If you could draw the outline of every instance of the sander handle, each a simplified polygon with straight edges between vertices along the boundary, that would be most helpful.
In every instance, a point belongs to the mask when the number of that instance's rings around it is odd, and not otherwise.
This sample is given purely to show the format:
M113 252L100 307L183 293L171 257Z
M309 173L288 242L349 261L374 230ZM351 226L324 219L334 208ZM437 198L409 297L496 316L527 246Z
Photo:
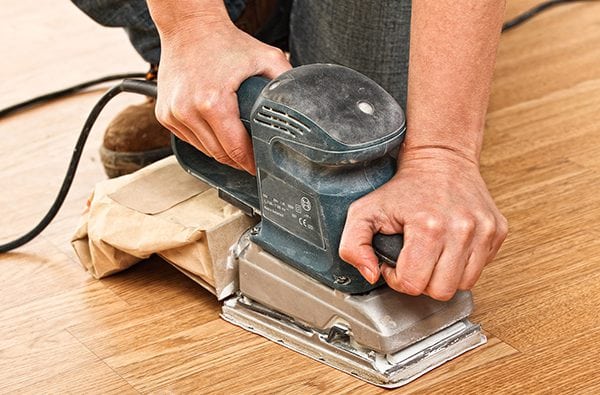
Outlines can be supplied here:
M240 86L237 92L238 102L239 106L240 118L246 129L250 132L251 128L251 118L253 107L261 93L270 80L263 77L254 76L245 80ZM376 234L373 239L372 243L376 254L382 263L395 267L400 251L403 245L403 235L390 235Z
M403 246L403 234L390 235L386 235L379 233L373 237L372 243L375 253L382 263L384 263L395 268L398 257Z
M240 119L250 134L251 128L251 121L250 123L253 107L265 86L271 81L266 78L258 76L254 76L245 80L240 86L237 92L238 102L239 107Z

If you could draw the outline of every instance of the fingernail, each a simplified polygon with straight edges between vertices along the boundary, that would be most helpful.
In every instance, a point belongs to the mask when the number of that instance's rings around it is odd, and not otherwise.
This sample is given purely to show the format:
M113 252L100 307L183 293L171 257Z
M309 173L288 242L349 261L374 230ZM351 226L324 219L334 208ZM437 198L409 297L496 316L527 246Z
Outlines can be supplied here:
M375 274L372 269L367 266L361 266L359 269L359 270L362 275L369 283L373 284L375 281Z
M390 271L391 271L395 270L389 267L390 266L382 265L381 270L383 276L384 274L384 277L388 277L390 275Z

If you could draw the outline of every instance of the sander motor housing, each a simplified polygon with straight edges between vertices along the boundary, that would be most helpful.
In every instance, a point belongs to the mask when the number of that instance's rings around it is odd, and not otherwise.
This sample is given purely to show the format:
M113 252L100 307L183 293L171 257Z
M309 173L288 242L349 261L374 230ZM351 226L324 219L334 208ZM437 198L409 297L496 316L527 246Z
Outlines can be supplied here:
M220 164L174 137L173 148L181 164L190 172L218 189L222 197L250 213L261 215L261 222L253 232L251 240L275 256L322 283L347 293L365 293L383 283L369 284L358 271L339 257L338 248L348 209L352 202L379 187L393 176L397 161L390 155L403 141L406 128L404 113L394 98L376 83L362 74L342 66L326 64L314 64L291 69L271 81L256 76L244 81L238 92L241 120L251 134L257 171L256 177ZM401 237L388 241L396 245L396 257L401 245Z

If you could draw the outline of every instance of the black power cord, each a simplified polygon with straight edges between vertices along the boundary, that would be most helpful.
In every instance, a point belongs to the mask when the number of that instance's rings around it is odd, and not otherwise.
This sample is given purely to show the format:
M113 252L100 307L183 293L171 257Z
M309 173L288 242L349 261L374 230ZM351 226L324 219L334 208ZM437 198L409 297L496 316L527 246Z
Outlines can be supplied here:
M130 79L146 77L146 73L131 73L107 76L86 82L61 90L39 96L0 110L0 118L39 104L70 95L99 84L116 80L124 80L104 94L91 111L81 131L73 152L70 162L59 192L47 213L35 227L25 234L14 240L0 245L0 253L8 252L21 246L32 240L44 230L56 215L64 202L73 181L86 141L99 114L109 101L122 92L131 92L153 97L157 95L156 83L149 81ZM519 25L545 10L556 5L578 1L596 1L594 0L548 0L510 20L503 24L502 31L507 31Z
M66 88L46 94L41 95L25 101L16 104L0 110L0 119L20 111L54 100L68 96L100 84L113 81L136 78L144 78L147 73L124 73L122 74L118 74L110 75L85 82Z
M42 232L50 223L56 215L64 202L73 181L85 144L93 126L100 113L109 101L122 92L130 92L155 97L157 92L156 83L152 81L126 79L117 85L104 94L92 109L85 122L73 151L68 168L59 191L52 205L48 211L38 224L28 232L16 239L4 244L0 244L0 253L7 252L19 247L29 242ZM44 100L39 100L33 99L28 101L1 111L0 116L4 115L35 104L81 90L82 85L88 87L100 83L98 81L105 82L107 79L99 79L94 83L89 82L51 94L42 96L48 98Z
M524 12L516 17L504 23L502 27L502 32L505 32L511 29L520 25L524 22L530 19L545 10L558 5L568 3L587 1L597 1L595 0L548 0L537 5L529 10Z

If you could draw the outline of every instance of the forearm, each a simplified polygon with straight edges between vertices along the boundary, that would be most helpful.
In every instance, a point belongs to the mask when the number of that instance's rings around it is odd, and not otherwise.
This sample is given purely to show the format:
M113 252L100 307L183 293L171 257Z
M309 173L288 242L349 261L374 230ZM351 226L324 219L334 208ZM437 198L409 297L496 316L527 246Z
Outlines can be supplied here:
M146 0L152 17L162 37L168 35L183 28L189 22L196 25L200 20L204 23L221 22L230 22L226 8L222 0Z
M480 0L462 1L440 0L414 0L412 7L407 113L408 132L404 151L405 155L426 149L443 149L451 151L473 162L478 163L482 140L485 117L505 4L504 0Z

